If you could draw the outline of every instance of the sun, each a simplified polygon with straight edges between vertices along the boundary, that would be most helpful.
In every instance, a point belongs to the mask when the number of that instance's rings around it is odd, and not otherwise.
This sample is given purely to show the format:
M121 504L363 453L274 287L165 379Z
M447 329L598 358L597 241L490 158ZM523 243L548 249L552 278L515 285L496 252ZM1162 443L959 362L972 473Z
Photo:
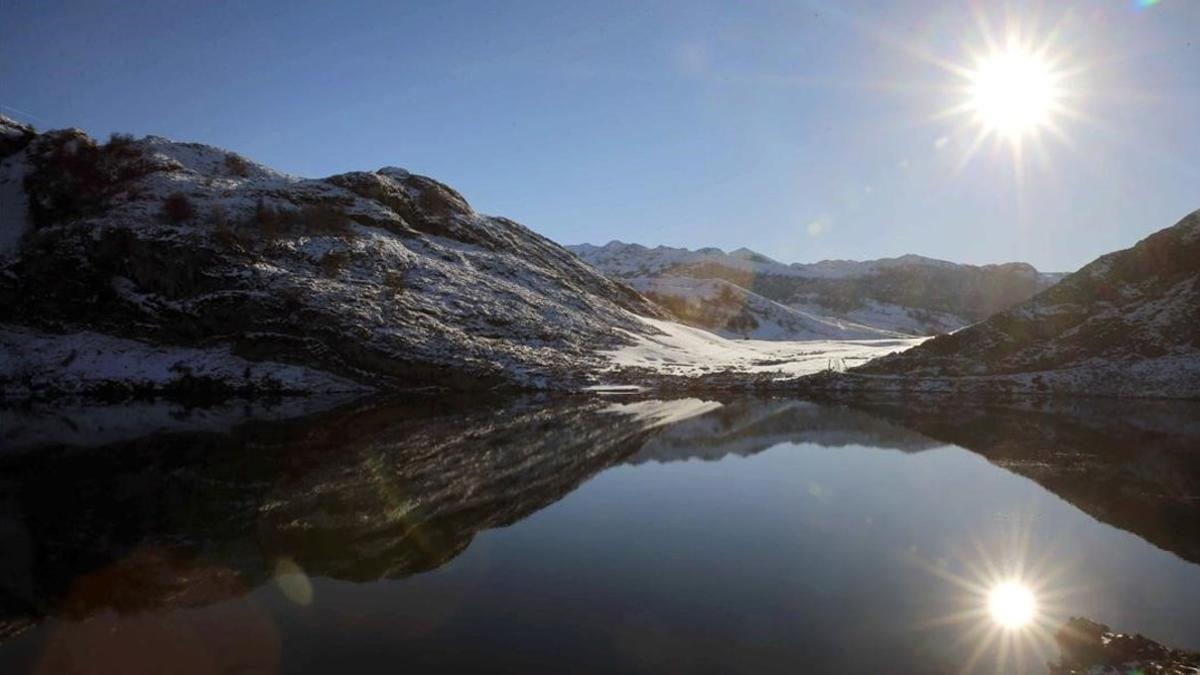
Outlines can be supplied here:
M981 57L968 75L968 106L985 133L994 133L1012 142L1016 142L1050 124L1062 97L1058 76L1047 60L1032 50L1015 44Z
M1038 18L1008 15L1000 25L981 13L975 15L977 33L964 32L955 56L930 56L932 63L953 77L940 88L948 105L935 113L933 120L951 120L954 126L937 139L935 147L940 151L951 147L948 157L958 156L953 168L956 174L982 152L997 160L1007 155L1019 194L1031 168L1046 172L1052 169L1052 148L1058 144L1075 151L1079 148L1070 135L1073 125L1096 123L1085 109L1095 89L1090 81L1098 70L1074 31L1066 28L1073 25L1068 14L1043 31Z
M998 584L989 591L987 600L988 612L994 622L1006 629L1017 629L1027 626L1034 620L1037 610L1035 598L1031 590L1021 583L1008 581Z

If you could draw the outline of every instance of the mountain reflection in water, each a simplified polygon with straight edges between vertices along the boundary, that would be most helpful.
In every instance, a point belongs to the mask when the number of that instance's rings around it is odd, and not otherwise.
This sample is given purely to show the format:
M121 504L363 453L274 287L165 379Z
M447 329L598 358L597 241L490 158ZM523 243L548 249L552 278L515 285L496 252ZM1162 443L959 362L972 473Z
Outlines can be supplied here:
M938 617L954 613L931 600L940 578L892 584L930 549L964 537L959 515L994 491L997 516L1064 530L1065 563L1113 572L1111 590L1064 597L1063 614L1110 611L1107 622L1169 641L1200 634L1196 587L1169 597L1178 579L1200 580L1195 562L1200 561L1200 412L1193 404L1086 401L1053 404L819 403L781 399L680 400L526 399L488 401L433 398L414 402L347 403L292 419L271 410L99 409L83 411L5 411L0 476L0 633L0 672L186 672L324 672L345 663L347 671L389 671L402 662L419 672L469 668L530 671L794 672L801 661L816 672L958 671L974 648L968 638L950 640ZM1027 477L1073 506L1056 507L1007 471ZM1087 568L1063 587L1105 583ZM1037 673L1047 654L1028 654L1021 666ZM913 542L904 555L879 554L894 542ZM1105 529L1097 535L1091 517L1138 536ZM928 567L953 566L944 555L929 555ZM980 464L947 444L968 450L991 463ZM1000 663L983 658L975 665L984 673ZM145 419L144 434L129 419Z

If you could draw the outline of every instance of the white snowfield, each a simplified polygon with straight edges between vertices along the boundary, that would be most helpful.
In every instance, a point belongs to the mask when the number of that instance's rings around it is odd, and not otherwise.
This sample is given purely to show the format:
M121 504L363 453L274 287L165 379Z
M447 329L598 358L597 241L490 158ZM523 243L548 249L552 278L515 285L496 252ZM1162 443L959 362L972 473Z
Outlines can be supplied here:
M661 335L643 335L622 331L632 343L601 354L609 360L610 370L629 368L645 368L659 374L691 377L731 370L752 374L776 373L782 377L793 377L821 372L828 369L841 370L860 365L873 358L912 347L928 339L923 337L862 340L819 340L797 341L737 340L727 339L707 331L668 321L638 317Z

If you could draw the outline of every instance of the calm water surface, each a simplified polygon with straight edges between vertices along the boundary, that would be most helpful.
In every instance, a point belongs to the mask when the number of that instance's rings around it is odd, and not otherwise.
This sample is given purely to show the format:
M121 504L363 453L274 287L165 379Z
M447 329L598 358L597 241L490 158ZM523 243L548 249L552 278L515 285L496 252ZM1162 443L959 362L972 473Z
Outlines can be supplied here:
M1082 615L1180 647L1200 648L1200 413L1193 404L1088 402L950 405L946 403L832 405L790 400L650 401L590 399L346 403L318 413L267 406L190 409L151 404L115 408L3 411L0 469L0 673L397 673L450 672L877 673L1041 672L1056 655L1050 635L1067 616ZM987 593L999 581L1016 579L1031 588L1038 606L1032 625L1001 631L987 610Z

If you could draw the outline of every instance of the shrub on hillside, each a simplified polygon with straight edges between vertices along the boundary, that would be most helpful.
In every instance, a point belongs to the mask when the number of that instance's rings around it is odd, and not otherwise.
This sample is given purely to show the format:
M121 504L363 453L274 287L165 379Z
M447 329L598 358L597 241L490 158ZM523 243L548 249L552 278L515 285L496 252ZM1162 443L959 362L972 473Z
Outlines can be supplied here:
M216 229L228 228L230 224L228 213L224 205L218 203L211 206L210 211L210 221Z
M134 137L131 134L114 132L110 136L105 148L109 152L123 152L131 149L135 141Z
M224 158L224 165L229 174L239 177L245 177L249 176L250 170L250 165L244 158L234 153L227 153Z
M277 239L280 235L282 231L282 226L280 213L279 209L268 203L264 199L260 198L256 203L254 221L263 237L269 240Z
M351 260L351 254L347 251L329 251L322 256L320 261L320 265L323 271L327 276L332 277L339 276Z
M385 274L384 281L384 286L388 289L397 294L403 292L407 287L407 282L403 273L394 271L390 271Z
M111 198L128 190L134 180L153 172L170 169L165 164L145 158L139 145L128 134L113 134L108 143L100 145L78 129L49 132L38 139L30 158L33 169L26 175L23 185L29 196L29 214L35 226L40 227L98 214L103 211Z
M317 203L319 204L306 204L301 207L299 219L307 231L311 233L319 233L332 234L345 237L352 234L352 221L341 211L331 206Z
M238 232L225 207L220 204L215 204L210 208L209 220L213 227L213 237L224 249L232 251L241 251L251 248L250 244L242 233Z
M164 201L162 207L162 215L168 222L177 224L191 219L194 215L195 209L190 199L187 195L181 192L176 192L169 195Z

